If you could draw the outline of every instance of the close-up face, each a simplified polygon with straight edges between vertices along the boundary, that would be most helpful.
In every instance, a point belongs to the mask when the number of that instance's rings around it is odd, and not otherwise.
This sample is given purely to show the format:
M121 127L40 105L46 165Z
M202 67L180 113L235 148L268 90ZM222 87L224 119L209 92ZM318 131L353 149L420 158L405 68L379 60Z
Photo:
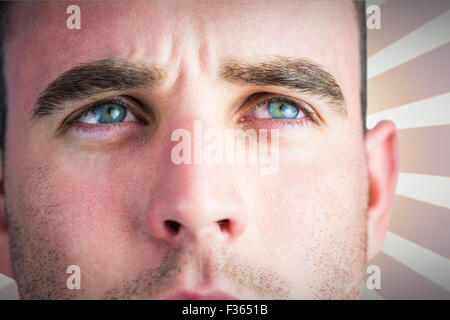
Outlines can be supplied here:
M360 299L366 262L380 251L388 221L397 170L395 127L388 121L365 133L361 97L360 29L356 5L351 1L101 1L80 3L80 29L67 28L67 2L49 2L17 2L9 9L7 34L4 49L4 72L8 107L6 136L2 153L2 180L3 222L9 242L9 252L2 253L3 262L8 259L22 299L62 298L113 299L168 299L189 298L222 299ZM251 138L235 141L236 146L246 149L249 161L206 161L225 159L231 150L223 147L227 132L256 132L258 148L250 148ZM68 266L80 266L81 289L68 289Z

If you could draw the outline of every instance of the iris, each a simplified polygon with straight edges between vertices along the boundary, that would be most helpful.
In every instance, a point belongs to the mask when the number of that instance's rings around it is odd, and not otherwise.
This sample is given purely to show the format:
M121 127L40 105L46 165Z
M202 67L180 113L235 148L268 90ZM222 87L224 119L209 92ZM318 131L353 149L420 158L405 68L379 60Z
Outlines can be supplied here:
M299 112L299 109L292 104L288 102L284 101L273 101L268 104L268 110L270 114L273 118L280 119L289 119L296 118Z
M107 103L105 104L101 104L93 108L93 112L95 119L98 123L113 123L122 122L125 118L127 114L127 109L119 104L113 103Z

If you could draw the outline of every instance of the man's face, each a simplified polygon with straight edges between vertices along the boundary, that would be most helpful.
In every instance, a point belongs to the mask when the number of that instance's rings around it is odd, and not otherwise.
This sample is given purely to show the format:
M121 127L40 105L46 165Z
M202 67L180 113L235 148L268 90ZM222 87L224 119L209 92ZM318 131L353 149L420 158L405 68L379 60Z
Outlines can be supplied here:
M12 28L5 58L9 109L5 159L5 197L14 272L22 298L166 298L195 297L224 298L218 290L238 298L359 298L366 253L366 218L368 199L368 180L360 110L359 39L356 12L351 2L326 1L241 1L211 2L201 1L115 2L81 3L81 30L69 30L66 26L67 4L59 2L16 4L11 13ZM171 153L177 141L171 141L173 131L184 127L195 139L194 120L206 129L278 129L279 135L277 172L270 175L262 174L258 166L247 164L175 164ZM118 88L86 91L81 96L56 102L58 109L32 117L38 96L62 73L83 63L93 63L106 60L109 67L135 66L145 80ZM277 83L276 70L292 71L295 63L306 62L319 65L323 73L313 68L297 69L312 86L300 88ZM81 271L81 290L69 290L66 285L69 265L78 265ZM114 108L107 116L126 115L122 122L103 123L94 111L102 110L102 103ZM87 77L67 89L69 93L96 81ZM106 69L106 81L119 82L121 75Z

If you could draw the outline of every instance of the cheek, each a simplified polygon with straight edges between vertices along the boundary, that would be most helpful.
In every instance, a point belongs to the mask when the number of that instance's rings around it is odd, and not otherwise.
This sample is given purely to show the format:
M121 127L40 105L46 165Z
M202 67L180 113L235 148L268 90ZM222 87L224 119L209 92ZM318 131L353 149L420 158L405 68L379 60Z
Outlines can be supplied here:
M356 150L335 141L306 145L302 147L296 146L303 152L291 153L286 156L280 153L279 173L269 177L260 176L246 177L244 181L257 180L251 185L258 186L256 192L249 191L253 206L251 210L259 233L264 235L262 240L270 253L276 256L280 255L298 261L292 265L301 265L311 268L326 256L331 255L328 261L338 261L341 256L345 260L363 256L364 250L366 199L367 188L365 181L365 172L363 150Z
M256 219L267 232L279 235L279 242L284 237L286 242L292 242L292 234L303 243L304 238L328 230L331 226L334 234L344 230L347 224L352 224L354 220L364 219L364 214L362 204L356 185L358 185L358 176L349 175L348 171L321 167L317 162L312 166L295 173L281 173L274 178L270 178L270 184L265 181L259 181L254 184L259 186L255 203L256 208L251 210ZM257 180L265 180L258 177Z
M263 212L268 211L272 212L270 218L275 225L285 225L292 228L304 225L310 228L316 225L319 227L327 225L316 223L320 221L329 221L328 224L353 219L352 213L362 209L363 198L366 188L364 158L362 149L350 148L338 141L329 141L323 140L320 144L312 142L301 146L289 146L285 149L280 150L279 172L271 176L255 175L251 178L257 181L251 185L258 186L255 201ZM251 191L255 189L246 188L242 190Z
M53 173L55 183L59 185L57 193L53 196L59 199L61 210L65 212L64 217L64 223L70 231L74 247L78 247L94 256L102 257L106 252L116 251L118 257L121 253L120 248L126 248L136 244L143 233L142 222L145 212L145 206L150 195L149 186L145 182L152 181L153 171L149 166L143 167L142 163L129 156L121 154L97 155L89 157L75 156L67 160L64 165L57 165ZM98 250L97 255L93 250Z
M143 239L144 235L140 218L144 218L145 203L149 195L147 182L152 181L153 172L148 164L144 170L142 163L122 153L112 153L100 156L73 155L62 152L56 148L53 152L42 152L30 157L20 165L11 164L8 191L13 202L9 203L17 225L25 226L27 230L25 241L32 240L34 250L42 247L55 248L64 253L64 258L53 262L65 270L66 265L75 264L82 268L88 284L90 276L98 283L107 282L115 277L111 274L127 274L133 267L138 268L140 264L130 264L125 268L125 262L142 260L149 261L157 261L159 252L157 247L149 249L148 239ZM43 240L36 243L36 239ZM64 271L61 276L66 277ZM43 157L42 154L51 156Z

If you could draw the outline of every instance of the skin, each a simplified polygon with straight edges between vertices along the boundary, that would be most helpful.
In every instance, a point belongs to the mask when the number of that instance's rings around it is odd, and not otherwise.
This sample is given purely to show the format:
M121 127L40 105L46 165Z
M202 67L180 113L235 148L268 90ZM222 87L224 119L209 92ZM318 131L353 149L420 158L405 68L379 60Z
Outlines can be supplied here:
M0 272L13 275L17 282L21 298L139 298L162 299L182 289L202 293L220 290L242 299L360 299L365 263L380 251L388 223L398 171L396 130L392 122L384 121L364 135L362 130L359 71L359 36L355 12L352 2L299 1L157 2L114 2L81 3L82 30L68 30L65 25L66 4L57 2L41 3L19 3L12 9L13 29L5 55L9 113L4 163L0 236L1 259ZM60 74L78 64L108 58L119 58L129 62L160 66L167 77L159 89L124 92L151 107L156 119L149 125L126 122L109 131L99 128L94 136L79 136L73 128L61 135L55 135L63 120L90 100L73 102L68 109L56 115L32 121L29 116L40 93ZM249 165L175 165L171 160L171 132L180 127L193 132L193 120L201 121L205 127L222 129L240 127L234 115L240 101L259 91L292 97L310 103L324 121L319 125L292 123L268 120L248 123L251 128L279 128L279 171L273 176L261 175L258 169ZM329 100L283 88L231 83L219 77L220 62L229 57L247 60L266 56L304 58L319 64L335 78L344 95L346 112L336 112ZM81 270L81 290L69 290L66 286L68 265L79 265ZM164 226L167 219L176 221L182 226L176 235ZM216 221L227 219L227 225L222 229Z

